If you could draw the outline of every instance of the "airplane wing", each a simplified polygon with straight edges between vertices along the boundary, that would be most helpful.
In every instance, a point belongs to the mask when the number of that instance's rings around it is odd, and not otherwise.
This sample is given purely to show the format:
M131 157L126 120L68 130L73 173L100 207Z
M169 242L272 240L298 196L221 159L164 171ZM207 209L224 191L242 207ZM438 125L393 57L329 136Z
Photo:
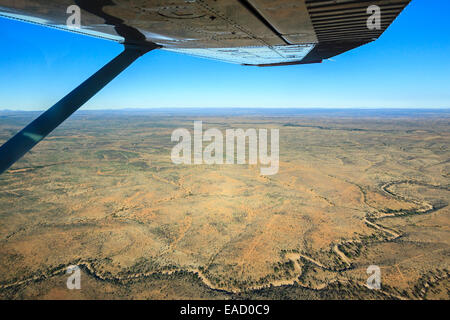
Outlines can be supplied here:
M58 0L0 0L0 16L21 20L125 43L144 44L153 43L166 50L246 65L271 66L296 64L317 63L375 40L383 33L408 4L409 0L219 0ZM67 10L72 5L77 5L81 10L81 26L77 29L68 27L66 22L69 17ZM378 6L381 11L379 28L371 30L367 27L367 22L372 13L367 10L372 5Z

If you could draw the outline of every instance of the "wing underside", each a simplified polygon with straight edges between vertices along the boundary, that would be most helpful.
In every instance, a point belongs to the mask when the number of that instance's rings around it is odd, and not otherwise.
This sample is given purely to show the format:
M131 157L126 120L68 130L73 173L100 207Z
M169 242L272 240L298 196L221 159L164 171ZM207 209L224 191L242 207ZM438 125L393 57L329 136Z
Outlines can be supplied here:
M146 45L151 42L160 45L162 49L239 64L264 66L311 63L316 63L375 40L385 31L411 0L222 0L218 1L208 0L106 0L0 0L0 16L16 19L120 42ZM377 5L381 10L381 22L380 29L370 31L366 24L369 17L367 8L372 5ZM67 27L67 8L74 4L81 8L81 27L77 29Z

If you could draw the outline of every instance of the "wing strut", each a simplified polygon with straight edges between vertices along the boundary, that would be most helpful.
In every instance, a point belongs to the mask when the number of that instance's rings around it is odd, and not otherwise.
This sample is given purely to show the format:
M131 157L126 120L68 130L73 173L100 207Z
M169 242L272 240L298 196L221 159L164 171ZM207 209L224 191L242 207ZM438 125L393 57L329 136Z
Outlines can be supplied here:
M63 122L103 88L142 55L159 47L156 45L147 46L129 45L126 44L123 52L111 61L79 86L32 122L8 141L4 145L0 147L0 175L4 172Z

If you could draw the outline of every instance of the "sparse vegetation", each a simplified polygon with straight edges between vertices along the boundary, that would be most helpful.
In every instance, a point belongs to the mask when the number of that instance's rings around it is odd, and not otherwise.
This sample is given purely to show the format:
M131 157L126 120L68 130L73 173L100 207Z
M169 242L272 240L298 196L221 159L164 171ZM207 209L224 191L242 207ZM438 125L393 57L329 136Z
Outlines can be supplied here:
M449 298L449 216L449 120L445 117L390 119L331 118L203 117L204 126L280 128L281 160L279 174L269 178L260 176L258 166L176 166L170 161L171 133L174 128L192 127L192 119L183 117L127 115L129 121L123 121L123 115L89 113L80 118L75 116L0 178L0 298L142 298L165 299L177 298L278 299L436 299ZM72 264L81 265L85 281L82 293L64 292L64 268ZM32 116L21 114L0 117L0 139L5 140ZM368 265L379 265L382 271L382 291L372 291L365 287Z

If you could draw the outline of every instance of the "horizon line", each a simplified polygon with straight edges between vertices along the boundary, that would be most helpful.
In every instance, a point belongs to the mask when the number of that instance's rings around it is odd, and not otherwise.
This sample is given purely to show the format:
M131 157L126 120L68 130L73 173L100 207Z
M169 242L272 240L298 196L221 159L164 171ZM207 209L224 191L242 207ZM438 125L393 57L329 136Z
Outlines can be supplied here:
M95 108L81 109L76 112L106 111L142 111L165 110L173 111L174 110L368 110L381 110L385 111L392 110L401 110L405 111L408 110L437 111L450 110L450 107L142 107L132 107L128 108ZM49 109L38 109L34 110L30 109L10 109L6 108L4 109L0 109L0 112L44 112Z

